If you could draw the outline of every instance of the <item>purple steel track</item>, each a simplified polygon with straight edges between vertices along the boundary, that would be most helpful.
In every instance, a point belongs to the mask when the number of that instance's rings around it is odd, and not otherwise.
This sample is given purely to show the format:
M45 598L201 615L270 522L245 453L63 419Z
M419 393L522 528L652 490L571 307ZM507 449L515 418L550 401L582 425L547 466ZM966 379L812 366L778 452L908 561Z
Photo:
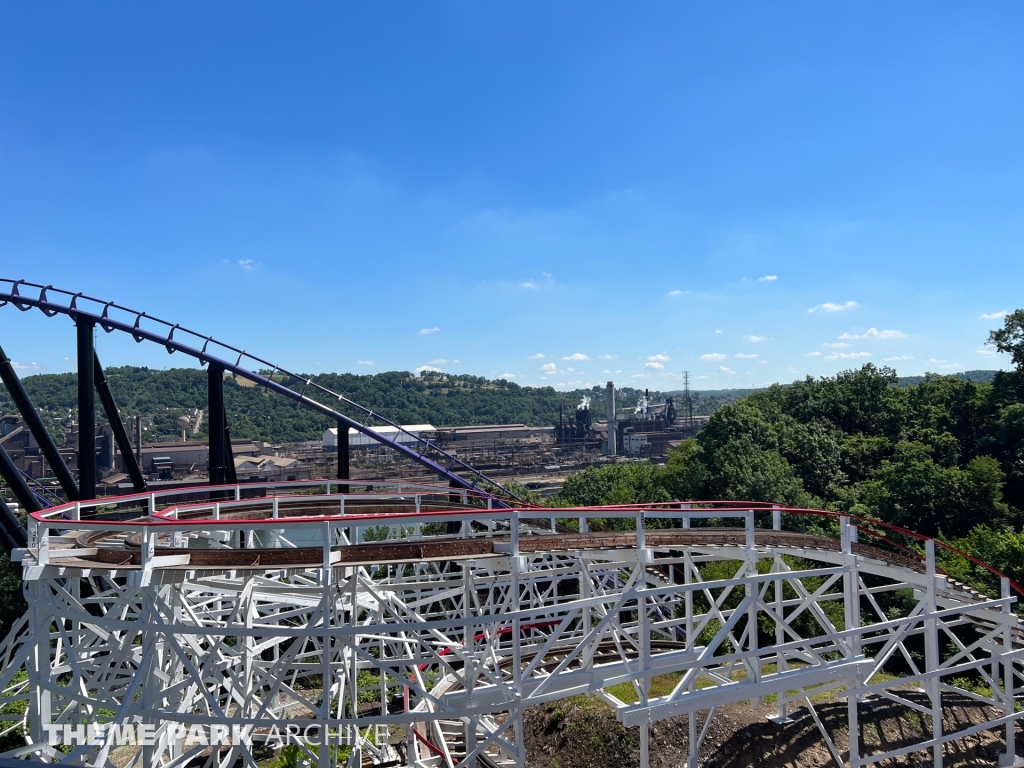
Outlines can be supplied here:
M413 460L459 488L478 490L478 483L485 482L512 499L522 500L471 466L444 451L431 442L411 433L384 417L314 382L246 352L180 326L119 305L76 293L19 280L0 278L0 284L10 286L5 290L0 290L0 307L11 304L23 312L35 307L51 318L60 313L74 320L81 316L94 322L108 332L118 331L130 334L136 342L149 341L164 346L169 353L180 352L199 360L201 365L211 363L297 402L357 431ZM311 389L365 413L367 422L362 423L307 396L306 391ZM379 421L412 438L422 446L421 451L380 434L367 424L372 420ZM272 379L277 373L305 383L301 393ZM272 370L267 377L241 366L242 360L248 360ZM235 364L210 352L211 347L238 355ZM202 342L202 348L197 348L173 338L176 333ZM425 455L430 449L447 459L448 465L444 466ZM38 296L28 296L21 293L20 288L38 289ZM67 305L50 299L51 293L67 299ZM457 468L473 477L471 481L457 474L453 468ZM79 302L92 304L95 311L89 311L78 306ZM121 320L111 316L111 311L129 316ZM142 326L144 322L157 326L158 331Z

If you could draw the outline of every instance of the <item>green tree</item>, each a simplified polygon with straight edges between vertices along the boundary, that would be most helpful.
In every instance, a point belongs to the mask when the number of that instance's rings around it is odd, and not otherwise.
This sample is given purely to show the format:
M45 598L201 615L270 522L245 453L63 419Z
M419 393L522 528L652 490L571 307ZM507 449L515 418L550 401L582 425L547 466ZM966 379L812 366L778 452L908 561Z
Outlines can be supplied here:
M989 343L993 344L999 351L1011 355L1011 360L1018 371L1024 372L1024 309L1018 309L1004 317L1004 327L990 332Z

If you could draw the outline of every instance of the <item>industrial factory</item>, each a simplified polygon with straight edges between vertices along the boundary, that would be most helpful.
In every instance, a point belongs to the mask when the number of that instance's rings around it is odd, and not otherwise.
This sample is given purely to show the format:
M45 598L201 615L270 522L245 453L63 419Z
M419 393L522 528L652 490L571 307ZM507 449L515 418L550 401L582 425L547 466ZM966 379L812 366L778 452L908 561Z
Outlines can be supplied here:
M706 422L708 417L693 415L687 379L686 389L680 399L669 395L662 403L651 404L649 391L645 391L632 412L620 413L616 410L614 382L608 382L605 391L605 418L602 422L594 418L593 399L587 395L583 397L567 421L561 408L556 435L557 445L589 444L609 457L620 456L653 459L664 458L669 448L678 446L682 441L693 437Z

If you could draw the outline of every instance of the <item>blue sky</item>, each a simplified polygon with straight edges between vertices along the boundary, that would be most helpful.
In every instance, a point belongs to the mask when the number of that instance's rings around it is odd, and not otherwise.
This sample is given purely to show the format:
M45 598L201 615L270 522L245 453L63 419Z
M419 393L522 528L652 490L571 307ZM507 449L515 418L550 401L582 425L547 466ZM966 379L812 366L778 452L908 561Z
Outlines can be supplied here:
M1006 366L982 344L1002 312L1024 306L1024 9L1020 2L694 3L118 3L8 3L0 4L0 274L104 296L236 344L293 370L374 372L434 368L567 388L606 381L674 389L687 369L699 388L743 387L835 372L871 361L911 374ZM0 344L27 372L69 370L74 341L69 322L0 310ZM187 362L112 336L100 339L103 362L171 366Z

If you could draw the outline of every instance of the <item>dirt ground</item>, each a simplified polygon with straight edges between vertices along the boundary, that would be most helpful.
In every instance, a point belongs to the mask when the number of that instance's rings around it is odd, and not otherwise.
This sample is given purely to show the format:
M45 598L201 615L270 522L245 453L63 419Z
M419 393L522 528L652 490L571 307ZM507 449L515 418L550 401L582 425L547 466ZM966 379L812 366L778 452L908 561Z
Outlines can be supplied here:
M639 732L618 724L612 709L599 700L582 696L528 709L524 716L528 768L629 768L639 765ZM790 723L777 724L768 720L775 707L755 708L743 702L718 708L698 757L703 768L811 768L836 764L808 709L793 706ZM860 705L861 755L880 754L920 740L930 728L929 719L904 706L882 702ZM653 724L650 739L650 765L654 768L678 768L685 765L688 754L688 719L684 716ZM1005 750L1001 729L972 735L945 745L945 766L998 765L998 755ZM947 699L943 727L947 734L1001 715L967 698ZM835 700L813 704L844 761L848 758L847 702ZM932 765L930 752L918 752L882 764L892 766ZM904 693L911 701L920 697L915 691ZM698 719L698 735L703 725L703 713ZM1024 745L1022 734L1018 731L1018 746Z

